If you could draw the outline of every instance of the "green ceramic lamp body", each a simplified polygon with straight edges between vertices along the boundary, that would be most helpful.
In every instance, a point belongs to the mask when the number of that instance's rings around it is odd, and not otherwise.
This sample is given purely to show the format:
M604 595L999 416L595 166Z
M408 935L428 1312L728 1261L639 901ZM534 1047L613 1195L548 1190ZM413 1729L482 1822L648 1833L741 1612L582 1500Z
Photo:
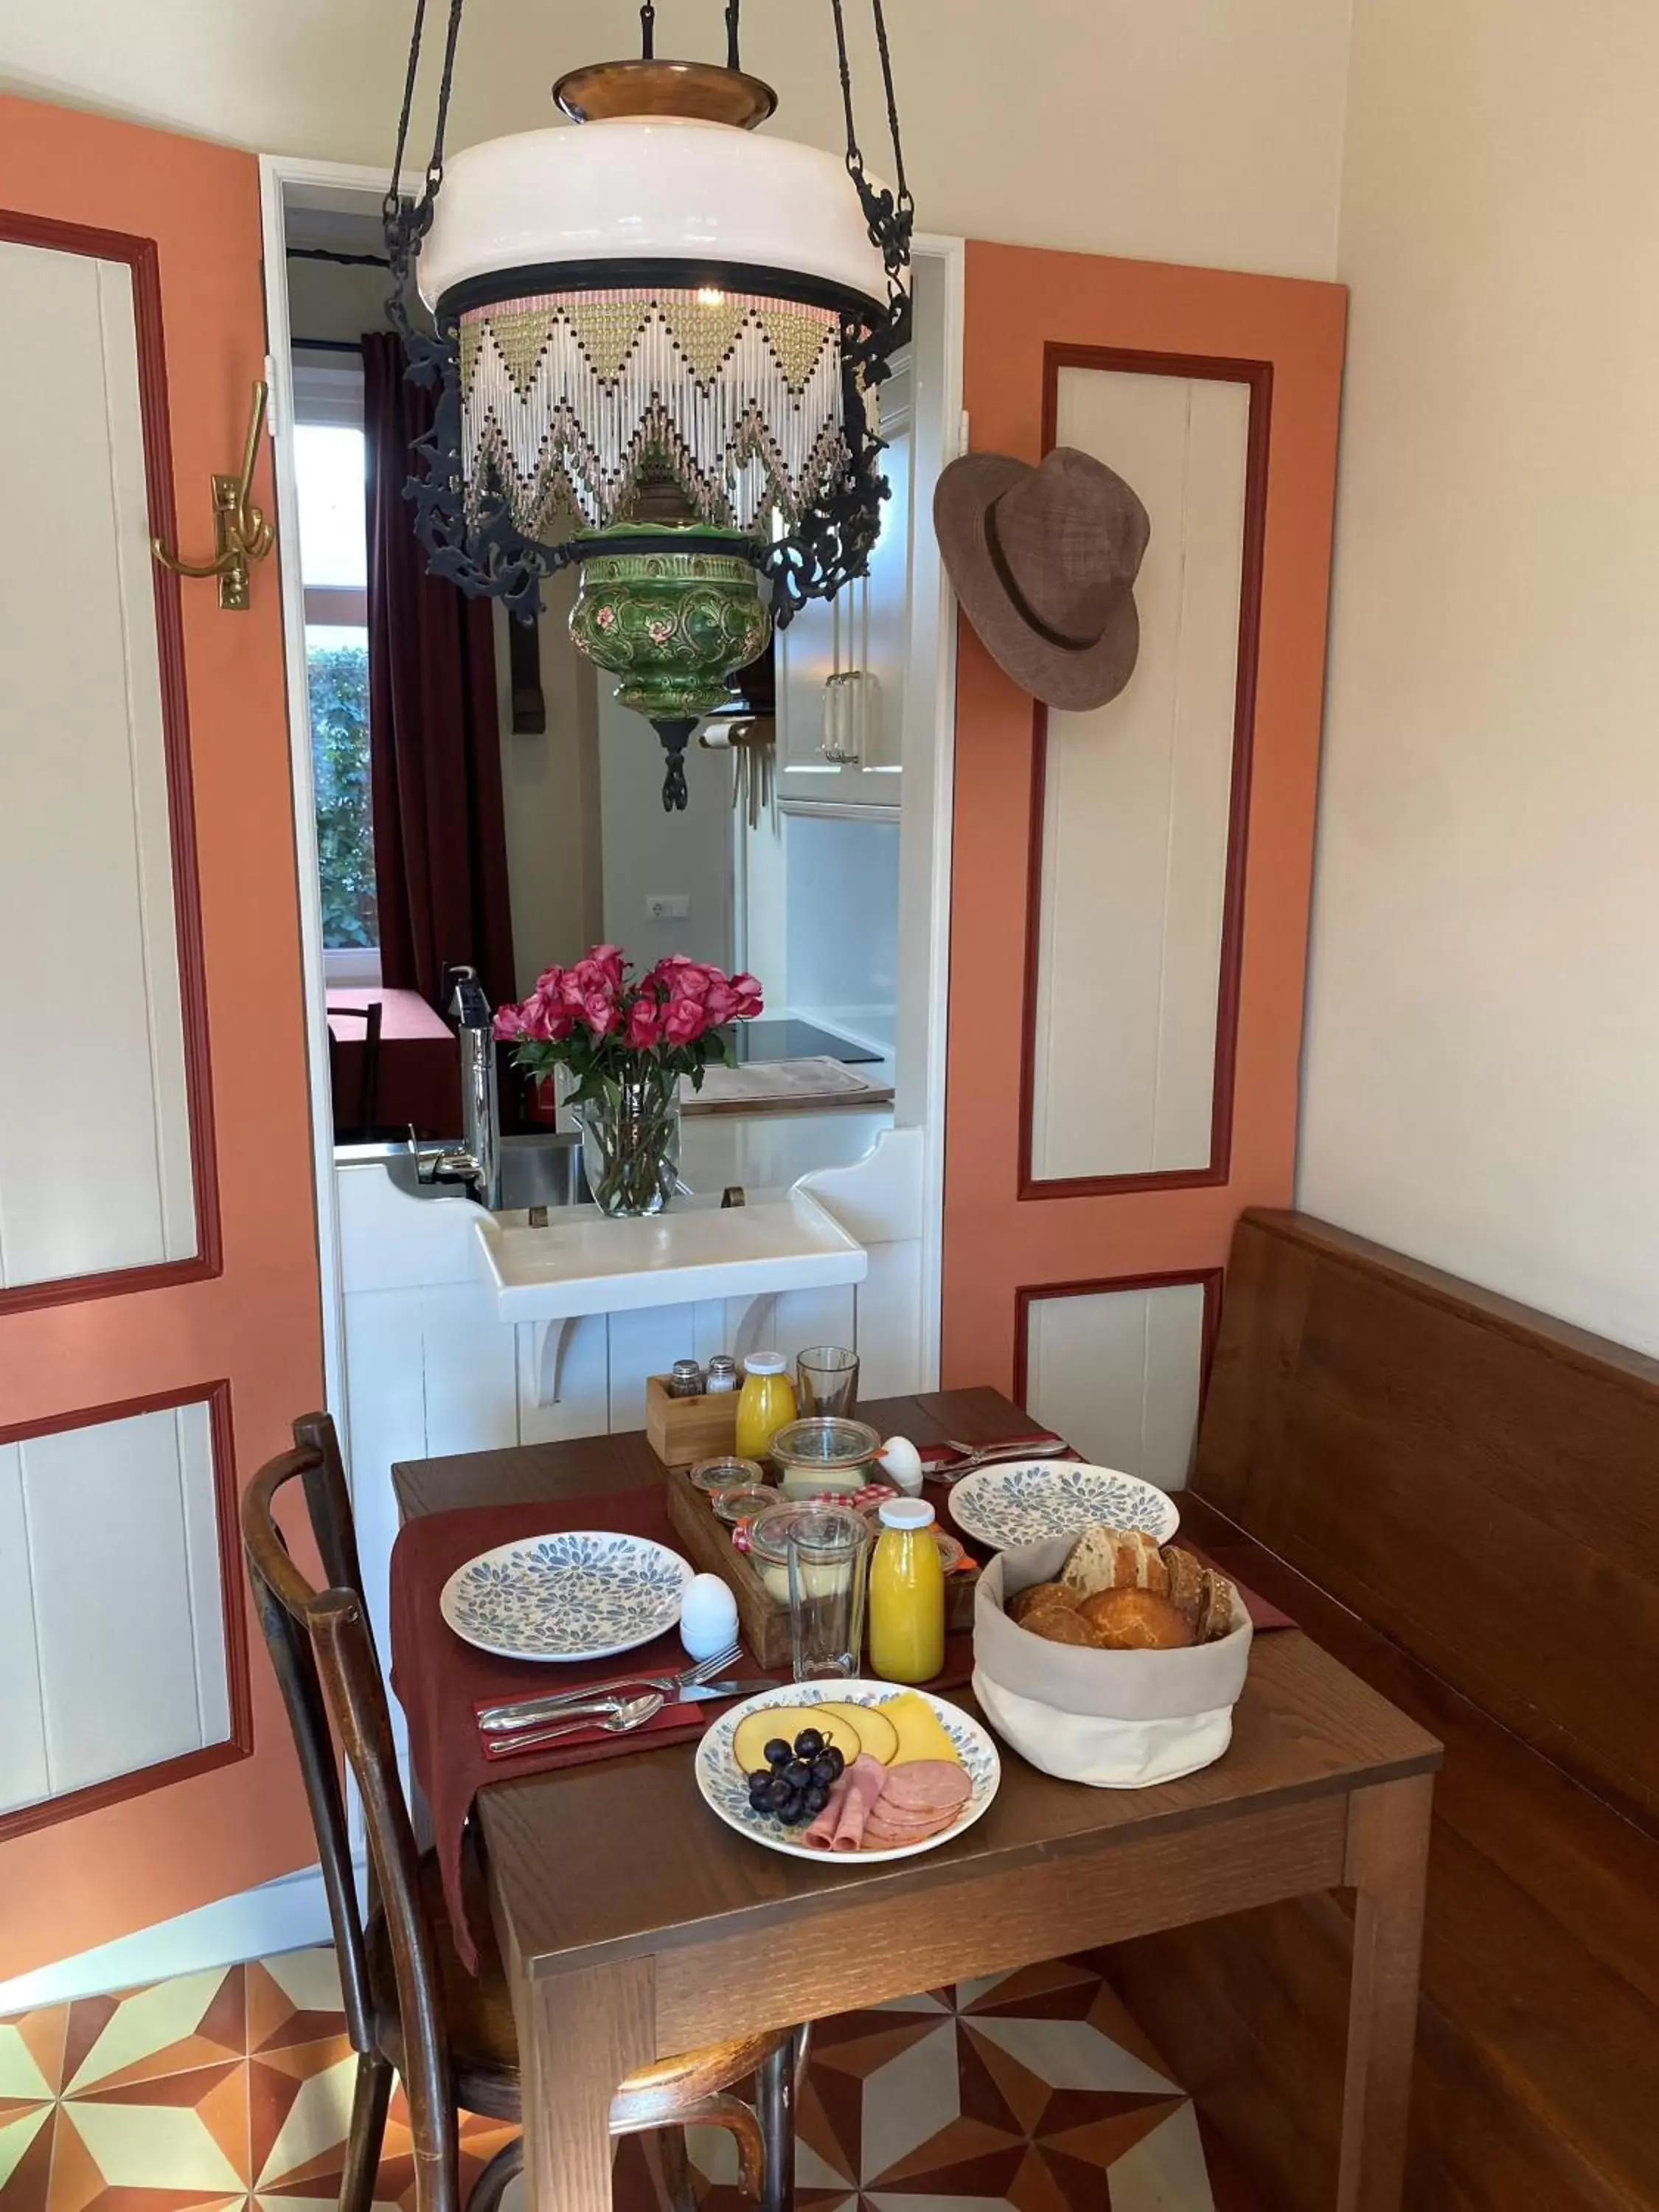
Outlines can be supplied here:
M665 532L660 524L615 525L604 533L608 539L637 537L639 548L597 555L582 561L579 594L570 617L570 633L579 650L600 667L619 677L618 700L656 725L670 752L665 807L684 806L683 749L696 722L728 698L732 674L757 659L768 643L772 619L760 596L757 571L744 554L677 553L665 549Z

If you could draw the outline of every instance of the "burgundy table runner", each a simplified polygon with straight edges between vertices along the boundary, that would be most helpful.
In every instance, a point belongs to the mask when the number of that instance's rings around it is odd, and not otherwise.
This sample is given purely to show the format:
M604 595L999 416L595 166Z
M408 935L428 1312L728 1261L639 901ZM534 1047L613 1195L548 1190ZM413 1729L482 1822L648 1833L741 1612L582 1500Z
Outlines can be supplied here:
M475 1796L489 1784L699 1738L726 1705L706 1700L665 1707L651 1723L621 1737L587 1733L507 1760L487 1758L477 1722L482 1705L614 1679L629 1668L647 1674L681 1670L690 1663L675 1632L625 1655L588 1662L555 1663L506 1660L481 1652L456 1636L441 1620L439 1595L453 1570L499 1544L568 1529L594 1528L645 1537L678 1549L662 1491L655 1486L551 1503L468 1509L420 1517L405 1524L396 1539L391 1565L392 1680L408 1722L411 1770L428 1802L451 1925L464 1963L476 1971L477 1955L463 1898L462 1838ZM971 1636L963 1634L948 1639L946 1667L933 1687L957 1687L972 1675ZM729 1671L750 1680L764 1672L745 1652Z
M405 1524L396 1539L391 1565L392 1677L408 1723L412 1772L428 1802L451 1923L464 1961L476 1971L477 1957L462 1899L461 1839L477 1790L494 1783L698 1737L720 1707L707 1702L665 1708L649 1726L624 1737L578 1736L506 1761L487 1759L476 1718L480 1705L580 1687L584 1682L610 1680L632 1667L647 1674L681 1670L690 1663L673 1631L633 1651L595 1661L549 1663L502 1659L481 1652L456 1636L441 1618L440 1593L453 1570L496 1545L568 1529L599 1528L650 1539L677 1550L662 1492L655 1486L560 1501L469 1509L419 1517ZM750 1677L757 1671L745 1654L731 1671Z

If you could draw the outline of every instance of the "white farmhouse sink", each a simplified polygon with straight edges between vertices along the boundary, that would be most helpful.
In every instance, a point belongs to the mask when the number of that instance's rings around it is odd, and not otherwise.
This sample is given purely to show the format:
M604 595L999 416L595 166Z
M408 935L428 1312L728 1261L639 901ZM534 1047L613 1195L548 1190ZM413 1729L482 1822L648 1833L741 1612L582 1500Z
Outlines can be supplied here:
M662 1215L641 1219L611 1220L590 1206L552 1209L545 1227L530 1227L525 1211L479 1214L473 1226L478 1268L504 1322L530 1322L860 1282L868 1273L868 1253L815 1199L799 1188L783 1197L723 1210L716 1200L683 1200Z

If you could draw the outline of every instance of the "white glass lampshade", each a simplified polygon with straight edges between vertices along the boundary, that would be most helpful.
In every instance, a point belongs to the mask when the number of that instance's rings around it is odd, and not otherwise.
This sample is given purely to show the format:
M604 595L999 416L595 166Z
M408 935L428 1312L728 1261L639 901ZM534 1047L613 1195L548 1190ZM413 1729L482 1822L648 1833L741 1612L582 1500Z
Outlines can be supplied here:
M418 264L420 295L434 308L458 287L516 269L625 261L668 261L785 272L811 279L884 313L889 293L881 253L869 239L865 216L842 160L817 148L691 118L612 118L538 130L482 143L451 155Z

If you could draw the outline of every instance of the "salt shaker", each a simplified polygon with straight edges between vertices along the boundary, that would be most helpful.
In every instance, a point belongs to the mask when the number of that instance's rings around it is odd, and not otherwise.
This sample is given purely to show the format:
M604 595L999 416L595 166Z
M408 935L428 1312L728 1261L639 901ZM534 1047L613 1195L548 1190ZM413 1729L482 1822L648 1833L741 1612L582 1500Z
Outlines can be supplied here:
M736 1359L731 1354L721 1353L712 1356L708 1365L705 1387L708 1395L737 1391L740 1385Z

